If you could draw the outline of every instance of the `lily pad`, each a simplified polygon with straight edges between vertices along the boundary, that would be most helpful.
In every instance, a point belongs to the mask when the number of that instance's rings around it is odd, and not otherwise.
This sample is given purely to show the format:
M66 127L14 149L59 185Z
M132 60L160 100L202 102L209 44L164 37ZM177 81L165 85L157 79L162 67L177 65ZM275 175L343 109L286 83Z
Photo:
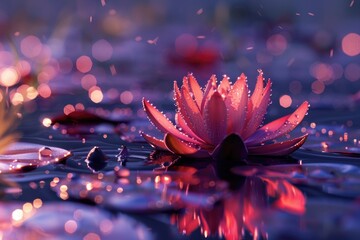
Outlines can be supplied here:
M6 150L0 155L0 173L11 172L30 169L58 162L72 154L68 151L57 147L53 147L47 146L31 143L20 142L16 142L8 146Z

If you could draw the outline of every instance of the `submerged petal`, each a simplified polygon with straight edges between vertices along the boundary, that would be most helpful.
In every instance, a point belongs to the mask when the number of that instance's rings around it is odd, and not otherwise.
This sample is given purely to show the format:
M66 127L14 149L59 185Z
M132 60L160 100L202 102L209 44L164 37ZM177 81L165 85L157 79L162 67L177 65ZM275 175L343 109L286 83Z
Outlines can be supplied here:
M253 155L263 155L282 156L287 155L293 152L299 148L303 145L308 136L307 134L303 135L303 136L289 140L286 141L269 144L262 145L260 146L248 147L249 153Z
M247 107L248 103L248 88L246 82L246 77L243 73L241 75L234 84L232 88L226 98L225 102L228 109L227 134L236 133L241 135L243 130L246 118Z
M286 134L293 130L303 119L307 113L309 106L308 102L306 101L300 105L293 113L283 117L275 120L265 125L259 129L245 141L247 145L256 145L263 142L277 138Z
M216 91L212 96L205 106L204 112L204 116L205 124L206 125L208 134L210 138L210 143L214 145L217 145L223 139L226 134L227 109L223 99L220 94L220 93Z

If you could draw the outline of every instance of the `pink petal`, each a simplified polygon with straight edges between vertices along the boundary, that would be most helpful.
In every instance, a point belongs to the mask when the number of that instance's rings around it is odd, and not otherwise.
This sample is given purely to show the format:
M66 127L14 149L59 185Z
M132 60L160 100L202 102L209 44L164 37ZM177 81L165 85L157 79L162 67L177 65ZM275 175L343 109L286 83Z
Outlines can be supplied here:
M167 150L166 146L163 140L161 140L146 134L142 132L140 132L140 133L145 140L153 147L160 150Z
M205 88L204 94L201 105L201 112L202 112L206 103L210 98L214 92L216 88L216 82L217 80L215 75L212 75L209 80Z
M254 108L254 107L261 97L264 90L263 82L264 82L263 74L262 70L259 69L258 71L259 73L256 84L255 88L248 102L247 119L247 123L251 118L253 114Z
M184 118L190 129L205 142L209 142L209 138L206 129L204 125L204 120L202 115L194 100L192 98L190 94L187 90L186 88L182 88L181 91L182 95L181 102L181 107L180 111Z
M251 100L252 102L253 109L251 114L250 119L247 119L246 127L242 135L243 138L246 139L253 134L256 130L261 124L266 113L267 108L270 102L271 85L271 81L269 79L268 82L263 92L259 97L260 98L255 100L255 101Z
M285 141L270 144L266 144L261 146L252 147L248 147L249 153L253 155L263 155L282 156L287 155L293 152L302 146L306 140L308 135L307 134L300 137Z
M174 81L174 96L175 102L177 107L180 108L181 106L180 107L181 101L181 93L176 81Z
M173 134L180 139L194 143L196 143L196 141L178 130L172 123L168 118L167 118L160 112L148 101L144 99L143 100L143 104L145 112L146 112L149 119L153 124L157 128L164 133L168 133L169 132Z
M233 133L237 133L241 135L245 124L248 101L248 88L246 82L246 77L243 73L237 80L234 84L232 88L226 98L225 102L228 109L228 113L227 132L228 134Z
M217 90L220 94L225 96L228 94L228 90L229 91L231 86L229 80L229 76L228 78L225 74L223 77L223 78L218 87Z
M248 146L252 145L256 145L263 142L277 138L286 134L293 130L303 119L308 111L309 105L307 101L303 102L293 113L283 117L275 120L265 125L259 129L245 141Z
M189 85L187 76L184 76L183 78L182 87L188 88L186 89L189 90Z
M221 142L221 140L225 137L226 133L227 110L224 101L219 92L216 91L211 97L210 99L205 106L204 111L204 116L205 124L207 128L208 136L209 134L211 144L216 145Z
M207 157L210 155L205 151L201 151L200 148L189 145L189 143L184 142L179 139L175 136L169 133L165 135L164 141L167 148L169 150L175 154L179 155L183 155L197 157Z
M254 91L251 97L251 101L254 103L258 101L261 97L264 89L263 83L264 83L263 73L262 70L258 70L259 73Z
M201 145L206 143L190 129L188 125L185 121L184 118L180 112L177 112L175 115L175 121L178 127L180 127L184 133L198 141L196 144Z
M199 85L195 78L192 74L189 74L188 77L188 81L190 89L190 91L193 95L195 100L200 110L203 97L203 93L200 86Z
M192 121L187 111L187 107L184 100L179 88L178 87L176 81L174 83L174 96L176 103L178 107L178 112L175 116L175 120L184 133L185 133L191 137L194 138L192 143L194 143L200 145L206 144L204 140L199 136L197 135L193 129L192 125Z

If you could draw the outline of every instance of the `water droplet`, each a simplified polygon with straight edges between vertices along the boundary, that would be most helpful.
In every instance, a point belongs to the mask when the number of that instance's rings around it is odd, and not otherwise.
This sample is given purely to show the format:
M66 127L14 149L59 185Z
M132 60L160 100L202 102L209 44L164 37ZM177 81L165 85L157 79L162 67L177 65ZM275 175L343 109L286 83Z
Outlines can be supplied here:
M43 147L39 149L39 157L40 161L43 157L51 157L52 155L52 150L48 147Z

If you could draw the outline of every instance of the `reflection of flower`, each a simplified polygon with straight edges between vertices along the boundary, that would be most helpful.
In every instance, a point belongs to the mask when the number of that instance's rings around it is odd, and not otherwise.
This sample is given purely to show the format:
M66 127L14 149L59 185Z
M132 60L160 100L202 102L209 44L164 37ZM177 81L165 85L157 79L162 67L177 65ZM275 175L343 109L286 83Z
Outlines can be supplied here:
M306 199L300 190L285 180L279 179L273 179L247 178L242 187L220 203L216 205L211 209L187 208L184 214L174 214L171 219L173 224L176 224L180 232L187 235L192 234L199 226L202 233L205 237L217 234L227 240L243 239L248 232L255 239L263 238L267 240L266 226L264 226L264 220L267 214L271 214L272 210L279 209L293 214L302 215L305 211L305 207ZM273 203L268 199L276 199Z
M243 73L234 84L229 83L229 78L225 76L218 86L214 74L211 78L203 91L200 87L195 78L190 74L183 79L183 84L180 89L175 81L174 86L174 97L177 106L176 121L176 127L147 100L143 100L144 108L151 122L165 134L163 141L143 133L141 134L150 144L157 148L170 151L180 155L190 155L194 157L208 157L220 143L228 136L235 134L240 137L243 149L253 155L288 155L297 149L305 142L307 135L281 142L270 142L273 140L285 135L291 131L302 121L308 110L308 102L303 102L296 111L260 127L270 101L271 85L270 79L264 87L263 74L260 70L254 92L249 97L246 77Z
M0 152L2 152L8 145L16 140L17 136L14 132L14 127L16 124L17 115L16 114L16 107L7 107L4 99L0 103L0 120L1 124L0 129Z

